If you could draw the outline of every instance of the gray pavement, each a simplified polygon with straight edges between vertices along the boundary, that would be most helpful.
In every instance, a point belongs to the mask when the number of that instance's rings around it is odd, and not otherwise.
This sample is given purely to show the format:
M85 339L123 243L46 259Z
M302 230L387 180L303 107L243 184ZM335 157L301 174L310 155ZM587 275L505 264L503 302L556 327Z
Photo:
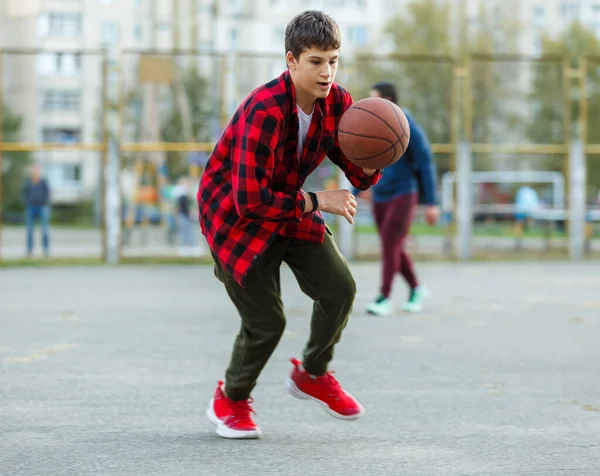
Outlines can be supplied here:
M356 422L335 421L314 403L297 401L285 393L283 382L290 368L288 357L300 356L309 326L310 301L302 295L288 270L283 270L283 288L289 323L280 345L264 371L255 392L257 419L266 437L257 441L229 441L218 438L204 414L207 402L226 365L239 320L209 266L103 267L0 269L0 474L25 476L150 475L289 475L542 476L600 475L600 272L596 263L422 264L419 271L433 294L421 315L398 314L385 318L368 317L362 310L377 289L377 264L353 264L359 290L356 307L332 364L338 378L366 407L366 417ZM395 303L401 304L405 287L398 283Z

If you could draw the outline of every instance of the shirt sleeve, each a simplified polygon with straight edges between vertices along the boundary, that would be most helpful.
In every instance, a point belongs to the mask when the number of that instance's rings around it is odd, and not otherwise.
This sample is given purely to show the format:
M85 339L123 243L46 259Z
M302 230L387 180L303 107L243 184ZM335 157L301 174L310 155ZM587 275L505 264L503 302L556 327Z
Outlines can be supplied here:
M371 177L364 173L362 167L358 166L353 163L345 156L340 147L338 135L336 130L334 145L328 154L329 159L341 169L353 186L361 190L365 190L378 182L382 175L382 170L377 170ZM348 92L344 92L342 114L352 105L353 101L352 97Z
M415 167L419 173L420 183L425 205L435 205L437 202L437 195L436 191L437 185L437 175L436 168L428 138L423 128L419 126L411 116L407 115L410 127L410 140L407 151L415 162Z
M271 190L269 186L275 167L275 150L278 143L280 132L279 121L266 111L254 108L240 119L234 145L232 149L232 186L236 210L240 216L253 220L289 222L297 222L301 220L305 204L303 194L299 191L289 193Z

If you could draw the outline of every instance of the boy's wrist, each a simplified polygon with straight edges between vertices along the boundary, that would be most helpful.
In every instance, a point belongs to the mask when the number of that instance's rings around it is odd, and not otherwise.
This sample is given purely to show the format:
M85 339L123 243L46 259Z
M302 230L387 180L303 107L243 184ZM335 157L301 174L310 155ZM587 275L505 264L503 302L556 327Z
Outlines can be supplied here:
M308 195L311 201L312 205L312 211L317 211L319 208L319 204L317 196L315 192L308 192Z
M313 211L313 203L310 197L308 192L302 191L301 192L301 193L305 203L304 206L303 213L308 213L312 211Z

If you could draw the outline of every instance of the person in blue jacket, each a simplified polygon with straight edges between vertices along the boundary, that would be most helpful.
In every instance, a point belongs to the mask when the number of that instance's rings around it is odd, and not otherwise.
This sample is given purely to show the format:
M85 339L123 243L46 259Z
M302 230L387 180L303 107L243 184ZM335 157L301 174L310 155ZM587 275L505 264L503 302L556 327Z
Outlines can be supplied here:
M405 241L410 229L416 206L420 203L425 206L425 219L428 224L434 225L438 222L440 214L436 195L436 170L427 136L423 129L408 112L404 110L410 126L410 139L406 152L400 160L385 169L380 181L370 189L371 194L362 192L362 197L372 202L372 209L375 222L381 240L382 254L381 285L379 296L367 306L367 312L376 315L390 315L393 311L391 297L393 283L396 272L403 276L409 287L409 297L402 307L406 312L419 312L422 308L422 302L427 293L426 289L419 283L412 260L405 248ZM372 86L370 97L381 97L397 104L397 94L395 86L389 82L379 82ZM355 189L354 194L359 196L359 191Z

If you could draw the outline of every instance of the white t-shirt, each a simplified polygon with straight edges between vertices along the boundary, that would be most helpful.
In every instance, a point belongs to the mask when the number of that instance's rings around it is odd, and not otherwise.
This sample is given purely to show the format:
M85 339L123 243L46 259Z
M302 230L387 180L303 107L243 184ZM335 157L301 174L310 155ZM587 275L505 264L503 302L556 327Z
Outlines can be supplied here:
M301 159L305 141L307 136L308 131L312 118L314 111L309 115L303 112L301 108L297 106L299 123L297 150L298 160Z

